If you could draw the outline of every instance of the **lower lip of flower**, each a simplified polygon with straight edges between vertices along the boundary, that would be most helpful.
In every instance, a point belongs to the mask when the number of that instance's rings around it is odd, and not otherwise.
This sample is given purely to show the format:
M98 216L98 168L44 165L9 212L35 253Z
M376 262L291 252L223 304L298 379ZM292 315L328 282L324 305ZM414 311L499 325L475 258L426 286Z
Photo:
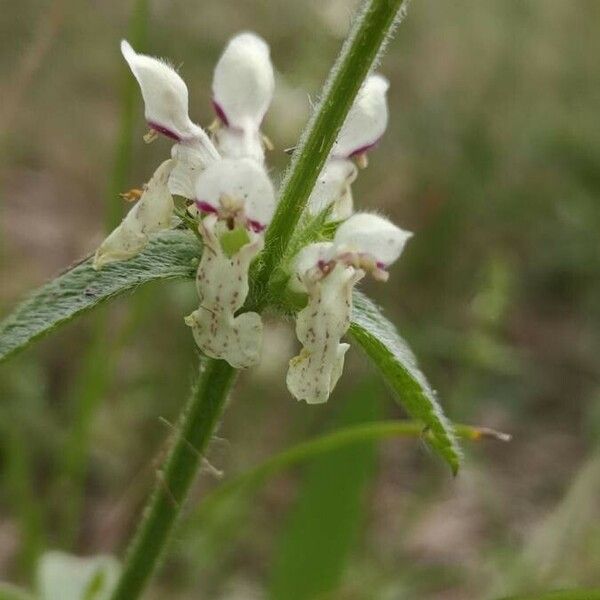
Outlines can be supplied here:
M165 136L178 142L181 141L181 137L171 130L155 122L149 121L148 125L150 128L158 133L165 135Z

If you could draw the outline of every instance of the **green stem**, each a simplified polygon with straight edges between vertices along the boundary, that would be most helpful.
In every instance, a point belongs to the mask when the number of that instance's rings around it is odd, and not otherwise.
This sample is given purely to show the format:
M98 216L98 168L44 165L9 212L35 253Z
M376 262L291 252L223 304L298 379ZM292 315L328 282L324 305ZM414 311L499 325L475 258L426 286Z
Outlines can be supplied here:
M221 416L227 396L234 379L236 371L225 362L211 359L206 362L186 408L181 416L174 442L163 469L157 473L156 485L138 529L129 549L118 585L111 600L134 600L139 597L156 567L196 474L200 461Z
M266 234L265 250L253 293L258 308L264 306L270 276L278 265L293 234L312 190L328 156L339 131L363 82L376 62L382 48L398 22L403 18L408 0L365 0L355 19L349 35L346 39L324 87L319 104L316 108L301 137L290 166L283 181L277 210Z

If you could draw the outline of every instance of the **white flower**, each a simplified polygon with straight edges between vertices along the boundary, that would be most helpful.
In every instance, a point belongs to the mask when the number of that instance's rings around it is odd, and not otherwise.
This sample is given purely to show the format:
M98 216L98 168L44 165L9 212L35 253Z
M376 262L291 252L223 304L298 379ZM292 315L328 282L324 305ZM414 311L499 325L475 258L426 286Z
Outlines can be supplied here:
M386 95L389 83L382 75L372 75L367 78L356 99L334 144L330 155L318 178L314 189L307 203L309 214L316 215L332 204L331 220L336 221L347 219L353 212L351 185L357 176L357 167L351 159L356 158L360 166L366 166L366 152L376 144L386 130L388 119L388 113Z
M173 193L189 198L192 193L195 176L208 164L220 158L219 154L206 133L202 128L191 121L188 112L188 89L180 75L169 65L160 59L136 53L128 42L124 40L121 43L121 51L139 84L145 104L145 116L151 130L164 135L178 143L171 154L175 160L173 180L170 184Z
M216 66L213 81L213 104L220 122L214 133L218 149L224 156L234 158L248 157L261 162L264 158L263 139L259 128L272 100L274 88L274 77L268 45L259 37L252 33L243 33L232 38L225 49Z
M262 167L250 159L222 159L206 168L199 176L196 186L196 205L200 211L208 214L200 224L199 230L204 242L203 254L198 268L196 281L201 306L184 320L192 329L197 346L208 356L225 360L235 368L245 368L259 363L262 340L262 321L257 313L250 312L235 316L244 303L248 293L248 271L252 260L263 247L262 232L270 222L275 208L275 197L272 184Z
M93 267L98 270L109 263L123 260L133 257L142 251L148 243L150 234L170 227L174 208L172 196L168 188L168 180L173 164L173 160L167 160L160 165L146 186L142 196L125 217L119 226L107 237L96 251L93 261Z
M275 209L275 195L272 183L262 166L250 159L242 159L223 159L214 163L205 169L198 178L195 189L195 197L196 206L203 212L213 212L219 214L222 219L233 219L236 224L259 232L264 230L270 222Z
M300 353L290 361L287 377L288 388L297 399L312 403L321 403L327 400L342 372L345 353L349 345L340 342L350 324L352 305L352 288L368 271L376 279L385 281L388 275L385 269L398 258L411 234L397 227L383 217L367 213L357 213L344 222L338 229L332 242L311 244L302 249L294 260L292 277L289 285L293 291L308 293L308 305L297 314L296 333L303 347Z
M369 213L356 213L338 227L334 239L335 254L338 260L344 260L357 266L370 273L374 278L385 281L388 277L387 267L397 260L413 233L401 229L382 216Z
M121 51L140 87L145 105L145 116L150 128L178 142L183 140L206 137L205 131L191 121L188 112L188 90L186 84L177 72L168 64L160 59L137 53L125 39L121 41Z

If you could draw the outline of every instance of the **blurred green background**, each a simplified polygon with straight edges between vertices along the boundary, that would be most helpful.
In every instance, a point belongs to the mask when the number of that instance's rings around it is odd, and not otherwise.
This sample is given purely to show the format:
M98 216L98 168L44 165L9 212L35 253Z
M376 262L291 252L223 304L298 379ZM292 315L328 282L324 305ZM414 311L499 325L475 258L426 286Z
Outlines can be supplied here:
M465 466L455 480L418 440L397 440L345 449L280 475L255 494L238 495L207 518L193 514L203 495L217 484L214 468L229 478L292 444L349 423L403 416L357 348L349 353L345 375L327 406L298 405L285 389L285 364L296 348L290 324L270 320L262 365L241 377L182 524L149 598L214 599L489 599L517 591L600 584L600 201L600 3L595 0L415 0L380 69L390 80L390 128L354 186L356 205L382 211L416 234L386 285L366 284L412 346L452 420L496 427L515 436L510 444L489 441L465 446ZM165 139L145 146L142 102L119 53L118 41L128 35L142 51L172 59L189 85L192 118L205 126L211 121L210 88L212 69L227 39L242 29L254 30L269 42L278 76L276 99L263 129L277 147L269 158L277 179L288 161L283 149L293 145L346 32L354 3L346 0L157 0L145 1L3 0L0 13L0 275L0 306L3 316L28 291L94 249L115 217L128 208L115 194L145 182L170 147ZM148 286L73 324L0 368L0 579L28 583L40 551L55 547L83 555L110 552L121 555L155 477L168 435L195 373L198 357L183 318L195 305L193 284Z

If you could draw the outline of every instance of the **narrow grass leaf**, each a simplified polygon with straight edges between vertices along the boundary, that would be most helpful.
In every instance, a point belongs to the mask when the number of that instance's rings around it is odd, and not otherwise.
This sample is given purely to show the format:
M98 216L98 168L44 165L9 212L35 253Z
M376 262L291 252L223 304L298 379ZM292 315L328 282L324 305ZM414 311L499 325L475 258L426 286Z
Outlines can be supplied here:
M374 444L366 442L358 446L347 446L320 456L310 464L276 552L269 597L273 600L307 600L324 596L335 591L339 587L349 554L355 542L364 515L363 494L373 473L374 461ZM335 424L341 427L373 420L381 410L376 386L365 384L347 399Z

